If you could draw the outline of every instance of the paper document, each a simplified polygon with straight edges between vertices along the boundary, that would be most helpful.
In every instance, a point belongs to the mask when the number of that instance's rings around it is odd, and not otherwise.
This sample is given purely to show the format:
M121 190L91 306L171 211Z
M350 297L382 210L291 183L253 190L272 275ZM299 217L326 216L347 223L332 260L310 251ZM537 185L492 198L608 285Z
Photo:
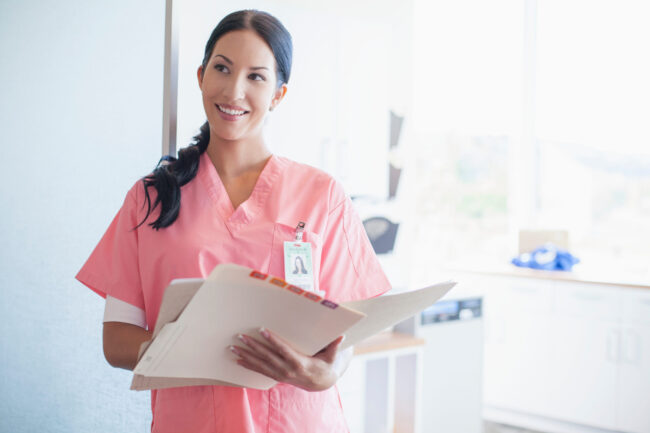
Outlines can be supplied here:
M364 313L367 317L349 328L345 333L346 339L342 342L339 350L343 350L358 343L367 338L416 314L433 304L457 284L451 281L438 284L417 290L393 295L382 296L369 299L342 303L344 307Z
M228 350L228 346L241 344L235 335L242 333L258 338L259 327L265 327L289 342L295 349L310 356L315 354L342 334L346 336L341 348L348 347L428 307L450 290L455 283L445 283L412 292L348 303L339 305L281 280L239 265L223 264L217 266L206 280L190 279L173 281L165 291L152 340L142 345L131 388L138 390L197 385L223 385L267 389L276 384L273 379L242 367L234 361L238 358Z

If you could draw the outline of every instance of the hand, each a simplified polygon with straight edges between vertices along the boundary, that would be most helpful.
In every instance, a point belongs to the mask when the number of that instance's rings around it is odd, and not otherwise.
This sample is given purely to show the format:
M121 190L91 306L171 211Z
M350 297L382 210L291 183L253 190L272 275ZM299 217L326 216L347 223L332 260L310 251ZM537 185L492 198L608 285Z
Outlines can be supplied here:
M321 391L329 388L338 380L338 375L334 366L337 357L338 349L343 337L339 337L314 356L307 356L293 349L288 343L263 327L260 332L263 338L263 343L247 335L238 335L239 338L247 347L230 346L230 350L241 358L236 361L239 365L267 376L279 382L287 383L309 391Z

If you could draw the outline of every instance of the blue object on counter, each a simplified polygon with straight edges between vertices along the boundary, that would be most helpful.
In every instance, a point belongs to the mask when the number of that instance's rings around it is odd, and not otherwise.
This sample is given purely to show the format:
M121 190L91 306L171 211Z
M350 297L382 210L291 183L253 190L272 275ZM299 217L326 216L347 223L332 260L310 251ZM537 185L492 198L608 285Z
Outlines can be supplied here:
M566 271L571 271L573 266L581 261L565 250L559 248L550 242L528 253L523 253L512 259L511 263L517 266L543 270Z

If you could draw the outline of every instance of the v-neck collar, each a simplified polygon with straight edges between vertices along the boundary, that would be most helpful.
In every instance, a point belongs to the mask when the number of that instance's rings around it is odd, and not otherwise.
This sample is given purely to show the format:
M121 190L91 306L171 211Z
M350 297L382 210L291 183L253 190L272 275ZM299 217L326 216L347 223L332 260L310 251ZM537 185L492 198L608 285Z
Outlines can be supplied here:
M223 183L207 152L203 152L200 158L199 167L197 175L203 183L207 190L213 205L225 223L232 226L250 223L261 211L273 187L286 164L285 160L272 154L259 176L250 196L234 210L230 199Z

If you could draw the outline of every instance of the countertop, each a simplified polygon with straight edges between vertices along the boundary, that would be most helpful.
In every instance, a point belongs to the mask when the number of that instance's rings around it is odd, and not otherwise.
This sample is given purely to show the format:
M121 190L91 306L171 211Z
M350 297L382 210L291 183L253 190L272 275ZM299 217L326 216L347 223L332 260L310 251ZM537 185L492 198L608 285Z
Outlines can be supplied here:
M382 332L367 339L354 346L354 355L362 355L411 347L421 346L425 344L425 340L407 334L396 332Z
M650 289L650 277L634 275L626 275L624 271L617 272L610 269L606 270L582 268L578 264L572 272L560 271L548 271L517 267L513 265L506 264L474 266L470 266L459 264L448 264L440 268L447 273L466 273L496 276L529 278L548 279L562 281L574 282L632 288Z

